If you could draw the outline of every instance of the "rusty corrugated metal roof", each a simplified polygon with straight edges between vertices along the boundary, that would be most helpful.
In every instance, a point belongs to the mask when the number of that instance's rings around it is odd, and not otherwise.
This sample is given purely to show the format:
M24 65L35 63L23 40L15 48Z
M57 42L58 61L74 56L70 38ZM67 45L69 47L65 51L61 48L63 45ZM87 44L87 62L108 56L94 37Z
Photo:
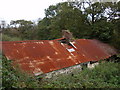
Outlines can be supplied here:
M51 40L37 40L19 41L4 41L0 43L4 46L2 48L3 52L8 59L13 60L14 65L19 65L19 67L23 70L34 74L37 75L60 69L78 64L90 61L98 61L102 59L105 59L115 54L116 54L115 50L108 45L100 42L101 41L96 40L84 39L73 40L75 41L69 43L72 45L70 45L57 41L63 39L64 38L60 38L62 39Z

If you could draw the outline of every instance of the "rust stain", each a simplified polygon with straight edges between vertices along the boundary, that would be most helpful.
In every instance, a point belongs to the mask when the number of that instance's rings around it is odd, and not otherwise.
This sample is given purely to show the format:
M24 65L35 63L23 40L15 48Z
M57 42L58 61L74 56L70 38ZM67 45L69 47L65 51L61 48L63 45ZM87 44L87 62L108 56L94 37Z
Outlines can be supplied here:
M17 65L23 70L34 74L37 75L60 69L78 64L90 61L99 61L99 60L108 58L116 53L114 49L108 45L101 42L97 40L83 39L74 40L73 42L70 42L71 45L59 42L59 40L63 39L62 37L61 39L49 40L37 40L19 41L6 41L0 42L1 45L2 43L2 48L0 48L0 50L3 50L4 55L9 59L14 61L13 63L14 66Z

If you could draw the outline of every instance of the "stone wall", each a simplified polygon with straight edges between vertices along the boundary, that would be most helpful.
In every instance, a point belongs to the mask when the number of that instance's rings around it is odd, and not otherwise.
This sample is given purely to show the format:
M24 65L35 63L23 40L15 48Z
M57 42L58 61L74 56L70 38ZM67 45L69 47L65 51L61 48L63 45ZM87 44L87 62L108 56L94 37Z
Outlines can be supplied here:
M51 78L61 74L69 74L73 72L73 70L77 70L76 69L79 71L83 70L80 68L82 68L80 64L78 65L77 65L65 68L58 70L54 71L44 74L44 78Z
M73 74L73 76L75 72L75 74L78 73L83 70L83 67L92 68L93 68L100 63L96 62L92 63L88 62L85 62L87 63L83 63L69 67L58 70L47 73L43 75L44 79L49 79L53 77L56 77L57 75L66 74ZM73 73L73 71L74 71L74 72Z

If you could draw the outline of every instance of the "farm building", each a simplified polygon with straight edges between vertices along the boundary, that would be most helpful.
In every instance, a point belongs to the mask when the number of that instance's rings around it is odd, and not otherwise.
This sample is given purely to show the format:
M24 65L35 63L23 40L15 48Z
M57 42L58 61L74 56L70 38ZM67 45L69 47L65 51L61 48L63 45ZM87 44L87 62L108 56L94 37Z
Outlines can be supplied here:
M48 40L37 40L19 41L5 41L1 42L2 46L1 50L2 50L4 55L6 56L8 60L13 60L13 64L14 66L19 65L20 69L21 69L30 73L32 73L36 75L38 75L61 69L64 68L76 65L78 65L81 63L83 63L91 61L99 61L99 60L108 58L117 53L115 51L112 47L97 40L85 39L80 39L69 42L69 44L64 42L65 38L60 38L62 39Z

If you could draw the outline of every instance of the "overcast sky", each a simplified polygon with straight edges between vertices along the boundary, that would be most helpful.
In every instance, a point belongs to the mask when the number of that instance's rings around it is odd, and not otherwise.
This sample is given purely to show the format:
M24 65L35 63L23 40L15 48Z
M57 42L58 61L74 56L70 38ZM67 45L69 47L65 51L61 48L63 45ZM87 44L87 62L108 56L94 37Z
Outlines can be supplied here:
M6 20L8 22L11 20L17 20L21 19L30 20L37 20L39 18L43 18L45 16L44 13L44 9L48 8L50 4L51 5L55 5L57 3L67 1L65 0L0 0L0 20Z

